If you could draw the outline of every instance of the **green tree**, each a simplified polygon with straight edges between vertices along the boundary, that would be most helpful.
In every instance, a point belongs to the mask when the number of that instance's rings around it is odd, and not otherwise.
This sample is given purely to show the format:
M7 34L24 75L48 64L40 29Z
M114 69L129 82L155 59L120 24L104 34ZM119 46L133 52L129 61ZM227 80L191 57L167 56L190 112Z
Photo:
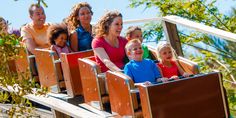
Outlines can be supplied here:
M236 49L235 45L236 43L205 34L202 34L198 32L193 32L187 33L183 31L178 31L180 38L182 44L190 46L198 51L202 54L199 56L190 56L192 60L197 61L201 68L201 72L209 72L216 69L222 72L225 80L224 85L227 89L227 91L230 103L230 107L232 111L234 110L236 103L234 87L236 83L235 84L236 72ZM229 32L236 33L236 11L234 7L232 10L232 14L227 15L220 13L218 9L215 4L216 0L211 1L203 0L130 0L130 7L137 7L143 5L147 8L155 7L158 11L157 17L158 16L175 15L192 20L193 21L201 23L209 26L218 28ZM158 37L158 41L162 36L164 30L160 29L161 25L151 25L151 31L150 29L144 32L144 36L148 37L151 33L151 37ZM205 48L206 46L211 48L210 49ZM185 50L183 54L186 54ZM152 36L157 35L158 36Z
M19 58L23 58L19 55L19 51L26 48L22 46L24 45L20 45L21 37L20 38L13 34L12 35L3 33L1 34L0 35L0 86L4 88L2 90L0 87L0 103L11 103L12 107L7 111L7 113L10 117L17 116L21 116L22 114L26 117L31 117L29 116L33 114L29 114L32 110L33 108L31 102L27 99L22 96L24 96L28 94L42 95L46 93L46 89L41 89L39 85L35 82L35 79L30 79L29 74L29 72L23 73L18 73L15 71L11 69L11 67L15 60ZM38 0L38 4L42 3L45 7L47 7L46 3L42 0ZM0 27L0 32L2 29L2 27ZM21 79L18 79L20 75Z
M11 67L16 59L21 57L18 55L20 50L23 48L19 43L21 39L22 38L19 38L14 35L4 34L0 34L0 43L1 41L0 48L0 86L5 88L7 90L1 90L0 88L0 103L10 103L12 104L12 108L7 112L10 117L13 117L14 114L21 113L17 115L19 115L23 113L27 113L31 111L32 109L28 107L32 107L31 103L26 99L22 96L29 94L40 94L44 93L38 84L36 84L34 79L30 79L27 73L21 73L17 74L17 72L11 69ZM21 76L21 79L18 79L19 76ZM32 89L35 88L35 90Z

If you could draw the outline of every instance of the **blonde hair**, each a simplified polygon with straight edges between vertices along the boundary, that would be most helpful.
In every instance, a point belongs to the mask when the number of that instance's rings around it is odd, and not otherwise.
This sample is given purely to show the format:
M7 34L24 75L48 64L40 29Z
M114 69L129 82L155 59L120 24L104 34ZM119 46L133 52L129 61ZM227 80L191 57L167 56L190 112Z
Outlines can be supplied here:
M116 11L109 11L103 15L100 19L96 25L96 30L95 28L96 35L97 37L101 37L105 35L108 35L110 26L113 21L116 17L121 17L122 19L122 14L120 12Z
M126 38L129 39L130 39L131 36L134 31L138 30L142 32L141 28L137 26L132 26L128 27L126 34Z
M126 53L131 51L132 45L136 43L140 43L141 46L141 41L139 39L135 38L136 39L133 39L126 43L128 44L125 45L125 49Z
M174 50L169 42L161 42L163 43L159 43L157 46L157 55L159 59L161 59L160 52L165 48L170 48L172 52L173 58L176 59L177 55L176 56L175 50Z
M79 20L77 20L79 10L83 7L87 7L90 11L92 16L93 14L92 7L86 2L81 2L73 6L70 14L66 19L64 19L65 22L68 26L68 28L70 32L74 30L79 26L77 25L81 25Z

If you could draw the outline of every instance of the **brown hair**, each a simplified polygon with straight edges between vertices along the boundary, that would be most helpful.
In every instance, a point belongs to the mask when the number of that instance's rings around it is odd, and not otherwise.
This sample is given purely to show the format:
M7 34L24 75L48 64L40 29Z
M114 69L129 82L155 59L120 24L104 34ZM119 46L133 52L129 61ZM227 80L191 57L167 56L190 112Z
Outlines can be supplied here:
M106 13L100 18L100 19L96 25L96 30L95 28L96 35L97 37L101 37L108 34L109 32L109 28L111 24L116 17L122 17L122 14L120 12L116 11L110 11Z
M136 39L133 39L126 43L128 44L125 45L125 49L126 53L131 51L131 48L132 44L136 43L140 43L141 46L141 43L139 39L135 38Z
M34 12L34 8L33 10L34 7L38 8L42 8L43 10L43 7L38 4L31 4L31 6L30 6L28 11L29 11L30 16L32 16Z
M136 30L140 30L142 32L141 28L137 26L132 26L128 27L126 34L126 37L127 39L131 37L132 33Z
M68 38L68 32L67 28L65 24L53 24L55 25L51 25L48 30L47 33L48 38L50 42L50 44L55 45L55 39L57 39L60 34L66 34L67 36L67 40Z
M8 32L5 30L8 30L8 23L4 18L0 16L0 33L2 33L2 31L6 32L4 31Z
M90 11L93 16L93 14L92 7L86 2L81 2L73 6L71 12L69 16L64 20L65 22L68 26L68 28L70 32L76 29L79 24L80 26L80 22L81 21L77 20L79 10L83 7L87 7Z

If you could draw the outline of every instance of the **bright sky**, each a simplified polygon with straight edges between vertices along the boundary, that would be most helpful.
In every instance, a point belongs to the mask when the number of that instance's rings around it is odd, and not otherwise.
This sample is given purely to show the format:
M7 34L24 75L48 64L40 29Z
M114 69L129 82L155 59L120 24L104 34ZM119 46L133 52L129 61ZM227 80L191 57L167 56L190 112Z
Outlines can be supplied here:
M49 8L45 8L45 12L47 17L47 22L56 23L58 23L62 21L62 19L68 16L73 5L79 2L85 1L89 3L92 7L92 9L94 13L93 17L92 22L97 22L97 21L103 14L106 10L119 10L122 14L125 20L135 19L146 18L151 18L156 16L157 10L153 8L154 9L148 9L144 11L144 7L135 8L135 9L128 8L129 2L128 0L45 0ZM1 0L0 9L0 16L7 20L11 23L11 27L18 28L22 25L26 23L31 21L29 17L28 10L29 6L37 0L20 0L16 1L12 0Z
M118 10L123 14L124 20L138 19L145 18L151 18L156 17L157 13L157 9L153 8L144 10L144 7L132 8L128 8L129 2L130 4L129 0L45 0L45 1L49 7L44 9L47 16L47 22L56 23L58 23L62 21L62 19L68 16L73 5L79 2L85 1L89 3L92 7L94 13L92 22L96 23L97 21L103 14L106 10ZM11 23L10 27L18 28L22 25L26 23L31 21L29 17L28 10L29 6L33 3L37 1L38 0L20 0L16 1L12 0L1 0L0 9L0 16L4 17L7 20ZM222 13L229 13L231 7L235 7L236 5L236 0L218 0L217 5Z

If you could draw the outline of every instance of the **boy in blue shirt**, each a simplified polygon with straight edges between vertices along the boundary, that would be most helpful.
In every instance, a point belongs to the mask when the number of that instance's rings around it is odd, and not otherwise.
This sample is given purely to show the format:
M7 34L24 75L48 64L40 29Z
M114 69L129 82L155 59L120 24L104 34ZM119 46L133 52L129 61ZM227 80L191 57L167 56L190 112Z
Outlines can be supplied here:
M148 59L144 59L142 58L143 54L142 46L140 41L138 40L140 39L133 39L128 42L125 47L126 51L126 55L127 55L130 61L125 65L124 69L124 73L133 79L134 83L143 83L147 85L151 85L149 84L154 83L161 81L161 77L162 77L159 70L156 65L152 60Z

